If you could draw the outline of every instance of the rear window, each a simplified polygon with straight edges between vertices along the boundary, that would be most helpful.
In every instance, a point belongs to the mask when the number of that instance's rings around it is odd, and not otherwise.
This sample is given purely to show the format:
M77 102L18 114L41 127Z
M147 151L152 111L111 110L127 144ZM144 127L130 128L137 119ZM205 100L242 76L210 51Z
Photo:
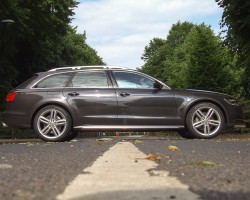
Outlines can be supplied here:
M69 80L72 76L72 74L70 73L63 73L65 74L60 74L52 75L48 77L43 79L38 83L33 87L35 88L58 88L65 87L69 81Z
M24 89L34 81L38 76L38 74L34 74L33 77L29 78L29 79L22 83L18 86L17 85L16 89Z

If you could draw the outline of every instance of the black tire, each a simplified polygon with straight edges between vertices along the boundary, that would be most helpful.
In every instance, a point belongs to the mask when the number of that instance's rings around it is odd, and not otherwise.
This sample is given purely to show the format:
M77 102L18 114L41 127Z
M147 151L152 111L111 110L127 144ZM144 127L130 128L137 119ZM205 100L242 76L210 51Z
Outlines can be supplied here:
M68 137L67 137L66 141L68 141L73 140L76 136L77 138L78 132L77 130L76 130L72 130Z
M38 111L34 118L33 122L33 126L34 130L43 141L50 142L62 142L67 140L67 139L70 135L72 128L72 121L70 116L66 110L58 106L52 105L50 105L45 107Z
M196 138L207 139L216 137L222 130L224 127L225 122L225 118L224 115L219 107L211 103L200 103L191 108L188 113L186 117L186 124L188 131L191 135L192 136Z
M189 133L187 129L182 129L178 131L178 134L182 137L186 139L194 139L194 136Z

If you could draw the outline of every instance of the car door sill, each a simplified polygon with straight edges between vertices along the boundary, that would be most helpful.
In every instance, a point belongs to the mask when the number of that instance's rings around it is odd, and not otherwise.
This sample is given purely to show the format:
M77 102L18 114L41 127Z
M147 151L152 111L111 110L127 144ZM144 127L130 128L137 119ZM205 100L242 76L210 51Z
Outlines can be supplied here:
M181 125L175 125L161 126L163 125L152 126L134 125L86 125L84 126L78 126L74 127L75 129L88 130L146 130L144 129L159 130L176 129L180 129L185 127Z

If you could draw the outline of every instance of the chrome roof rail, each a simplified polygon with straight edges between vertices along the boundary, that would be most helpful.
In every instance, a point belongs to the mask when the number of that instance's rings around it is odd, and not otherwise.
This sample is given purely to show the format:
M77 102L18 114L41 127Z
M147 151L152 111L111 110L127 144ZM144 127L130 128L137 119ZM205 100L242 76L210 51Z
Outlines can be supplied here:
M108 66L102 65L99 65L95 66L78 66L66 67L54 68L48 71L50 72L64 70L75 70L88 69L92 69L90 68L95 69L128 69L130 68L115 66Z

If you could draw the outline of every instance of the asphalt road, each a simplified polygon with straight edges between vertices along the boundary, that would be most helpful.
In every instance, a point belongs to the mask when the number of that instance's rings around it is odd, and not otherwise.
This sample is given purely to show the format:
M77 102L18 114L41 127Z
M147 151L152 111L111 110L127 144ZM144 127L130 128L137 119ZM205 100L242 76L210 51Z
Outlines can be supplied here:
M169 171L171 176L176 177L183 183L189 186L191 191L203 199L238 200L250 199L250 138L246 137L241 139L228 139L200 140L187 140L176 137L170 137L160 140L155 139L147 140L139 138L127 140L136 146L141 151L146 154L160 155L160 163L155 170L164 170ZM83 173L83 169L91 166L96 159L122 139L109 141L96 141L96 139L80 139L79 141L63 143L25 142L17 144L0 144L0 200L22 199L28 200L35 199L37 200L56 199L57 195L61 194L69 183L78 175ZM168 150L168 146L177 146L179 150L172 151ZM170 199L179 199L173 195Z
M7 200L18 199L27 200L50 200L55 199L57 195L63 192L67 184L75 178L78 174L82 173L83 169L89 166L115 142L96 142L96 140L86 139L75 142L55 143L28 143L0 145L0 200Z
M162 158L157 170L165 170L169 171L171 176L177 177L183 183L189 185L192 192L199 194L202 199L213 200L250 200L250 138L234 139L223 139L203 140L186 140L180 139L158 140L144 140L143 143L137 143L137 147L146 154L150 154L161 155ZM168 151L168 146L176 146L181 150L172 151Z

